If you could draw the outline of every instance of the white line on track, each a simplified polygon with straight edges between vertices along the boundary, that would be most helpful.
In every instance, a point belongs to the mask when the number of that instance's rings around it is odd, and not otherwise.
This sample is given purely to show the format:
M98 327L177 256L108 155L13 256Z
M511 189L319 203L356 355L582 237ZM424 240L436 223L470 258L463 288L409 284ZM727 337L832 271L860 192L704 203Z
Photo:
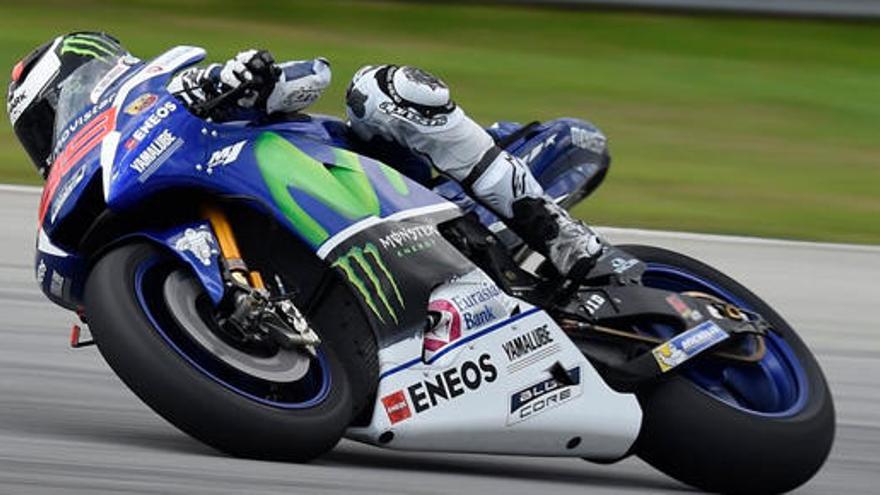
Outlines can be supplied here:
M0 184L0 192L24 193L37 194L41 192L42 188L38 186L21 185L9 184Z

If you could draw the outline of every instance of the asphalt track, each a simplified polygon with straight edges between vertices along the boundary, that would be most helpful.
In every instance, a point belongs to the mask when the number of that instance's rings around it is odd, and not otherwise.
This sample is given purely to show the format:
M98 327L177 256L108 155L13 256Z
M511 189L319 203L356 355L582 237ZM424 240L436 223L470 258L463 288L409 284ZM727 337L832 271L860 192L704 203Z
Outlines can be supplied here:
M46 301L35 285L32 261L37 194L0 186L0 359L0 494L23 493L383 493L424 494L501 493L505 494L670 493L689 490L634 458L612 466L593 465L576 459L547 459L446 454L396 453L345 441L325 457L306 466L225 458L172 428L137 400L110 371L94 348L71 350L66 343L73 316ZM750 286L778 309L799 330L818 357L830 381L838 412L837 438L831 457L821 472L798 493L878 493L880 482L880 391L875 382L880 377L879 294L876 277L880 272L880 248L798 243L608 229L604 232L615 242L635 242L669 247L705 260Z

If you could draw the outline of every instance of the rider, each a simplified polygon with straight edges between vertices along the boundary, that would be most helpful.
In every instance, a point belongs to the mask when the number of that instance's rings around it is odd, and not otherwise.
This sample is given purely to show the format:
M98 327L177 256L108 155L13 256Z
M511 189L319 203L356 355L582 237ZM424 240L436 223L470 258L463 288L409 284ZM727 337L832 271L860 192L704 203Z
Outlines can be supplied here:
M546 256L559 272L576 280L587 274L602 251L602 240L584 224L576 220L549 198L521 160L496 145L489 133L472 120L451 98L448 86L435 76L412 66L379 65L362 67L354 76L347 91L346 108L353 133L363 140L378 138L395 143L429 162L443 174L459 182L470 195L495 213L532 248ZM216 120L247 120L300 111L315 101L330 83L330 64L323 58L277 64L266 50L246 50L225 63L186 69L175 76L167 87L189 107L236 88L242 93L228 104L213 110L208 116ZM72 33L55 39L38 48L14 67L7 97L7 110L16 134L45 178L58 151L53 149L52 139L58 93L75 69L101 55L128 56L127 52L116 39L103 33Z

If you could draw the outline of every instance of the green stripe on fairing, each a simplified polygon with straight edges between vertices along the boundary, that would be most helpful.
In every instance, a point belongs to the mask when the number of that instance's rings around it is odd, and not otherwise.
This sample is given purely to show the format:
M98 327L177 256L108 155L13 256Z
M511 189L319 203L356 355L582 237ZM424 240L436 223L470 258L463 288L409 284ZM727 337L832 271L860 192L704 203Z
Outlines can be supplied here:
M398 193L405 196L409 194L409 190L407 185L401 174L396 170L388 166L383 163L379 163L381 169L388 181Z
M329 237L328 232L295 202L288 190L288 186L294 182L294 176L301 173L301 169L308 169L311 158L303 154L284 139L272 133L262 133L256 140L254 145L256 160L263 178L276 204L297 231L309 242L314 246L319 245ZM307 166L302 166L297 161L304 162Z
M266 132L257 137L254 147L257 164L275 202L297 231L316 247L329 237L327 230L295 201L287 188L294 187L310 196L346 218L354 220L381 213L379 200L356 154L345 150L335 149L336 163L328 166L316 160L279 135L271 132Z
M336 160L335 166L330 167L330 172L337 181L350 192L353 203L342 206L356 208L355 214L359 217L370 215L379 215L380 209L379 200L373 187L364 171L358 155L350 151L339 148L334 148L334 153ZM334 197L335 202L339 199Z

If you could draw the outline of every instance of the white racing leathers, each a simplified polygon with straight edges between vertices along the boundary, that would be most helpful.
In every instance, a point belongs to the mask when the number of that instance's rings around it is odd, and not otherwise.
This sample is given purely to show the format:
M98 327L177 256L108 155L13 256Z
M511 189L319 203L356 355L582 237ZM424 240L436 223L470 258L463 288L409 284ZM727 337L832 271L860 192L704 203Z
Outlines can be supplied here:
M547 257L560 273L576 278L585 274L591 268L602 249L601 239L585 225L573 219L549 198L521 160L496 146L491 136L452 101L448 86L433 75L412 66L365 66L355 74L347 93L347 111L353 130L365 141L377 136L392 140L425 158L442 173L461 183L470 195L494 212L531 247Z

